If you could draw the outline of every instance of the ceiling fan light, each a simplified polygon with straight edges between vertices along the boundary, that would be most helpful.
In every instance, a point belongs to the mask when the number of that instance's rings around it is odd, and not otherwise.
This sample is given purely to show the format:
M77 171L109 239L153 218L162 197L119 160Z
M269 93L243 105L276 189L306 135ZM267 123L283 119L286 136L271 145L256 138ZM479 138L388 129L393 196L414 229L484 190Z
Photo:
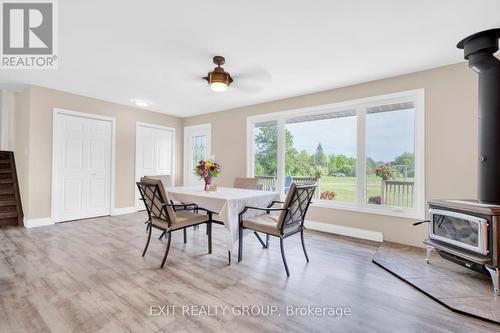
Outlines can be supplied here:
M209 84L212 91L219 92L223 92L227 90L228 89L228 85L224 82L213 82Z
M212 59L217 66L213 71L209 72L207 76L204 78L210 86L212 91L218 92L222 92L227 90L229 86L233 81L233 80L230 74L224 71L224 69L220 66L225 63L225 59L220 56L216 56Z

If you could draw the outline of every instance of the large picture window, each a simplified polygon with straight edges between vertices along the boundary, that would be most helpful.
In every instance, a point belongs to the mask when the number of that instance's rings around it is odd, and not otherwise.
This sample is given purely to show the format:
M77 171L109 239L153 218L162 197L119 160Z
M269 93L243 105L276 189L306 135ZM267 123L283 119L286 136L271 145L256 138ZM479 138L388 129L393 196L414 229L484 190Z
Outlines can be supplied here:
M298 110L287 111L248 118L248 175L258 177L261 189L277 191L285 195L292 183L316 183L317 187L313 204L344 209L418 218L424 215L424 195L423 140L424 130L423 89Z

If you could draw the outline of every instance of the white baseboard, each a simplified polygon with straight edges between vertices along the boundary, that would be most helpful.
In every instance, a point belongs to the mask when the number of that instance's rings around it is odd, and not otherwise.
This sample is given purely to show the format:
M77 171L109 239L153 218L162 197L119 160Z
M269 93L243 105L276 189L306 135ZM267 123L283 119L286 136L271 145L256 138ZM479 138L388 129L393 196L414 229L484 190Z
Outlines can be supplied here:
M130 206L132 207L115 208L112 210L111 215L112 216L128 214L132 213L137 212L137 208L134 206Z
M24 222L24 226L27 228L46 226L55 224L54 220L50 217L45 218L27 219L25 217ZM137 211L136 207L132 206L133 207L129 207L117 208L113 209L111 215L113 216L127 214L137 212ZM84 218L86 217L82 217L82 219Z
M29 228L39 227L51 225L55 224L51 217L47 217L47 218L26 219L24 219L24 227Z
M379 242L383 242L383 233L375 231L344 226L332 224L306 220L305 223L305 227L309 229L314 230L330 233L346 236L374 241Z

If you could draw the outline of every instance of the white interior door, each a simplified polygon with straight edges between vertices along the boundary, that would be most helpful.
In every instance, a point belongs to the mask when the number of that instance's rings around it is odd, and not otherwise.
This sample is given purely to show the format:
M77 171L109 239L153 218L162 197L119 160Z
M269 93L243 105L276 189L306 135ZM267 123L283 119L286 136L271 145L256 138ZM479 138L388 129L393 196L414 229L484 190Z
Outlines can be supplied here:
M94 119L72 113L71 114L55 112L54 117L53 159L54 163L54 196L55 222L72 220L99 216L110 215L111 209L111 192L112 176L111 172L112 158L112 138L113 124L112 120Z
M184 127L184 186L189 186L201 184L203 182L194 173L194 169L198 161L210 158L211 154L211 124L204 124L202 125Z
M136 181L139 181L142 176L166 175L170 176L170 183L166 186L174 186L174 155L175 129L153 125L138 123L136 130ZM139 209L144 209L144 205L140 199L140 194L136 187L136 207Z

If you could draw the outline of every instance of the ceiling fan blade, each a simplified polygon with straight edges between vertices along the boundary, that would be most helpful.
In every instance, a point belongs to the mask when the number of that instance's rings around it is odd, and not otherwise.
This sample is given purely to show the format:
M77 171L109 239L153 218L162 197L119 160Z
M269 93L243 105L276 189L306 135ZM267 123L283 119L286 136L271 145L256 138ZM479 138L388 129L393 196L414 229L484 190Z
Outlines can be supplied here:
M232 78L236 78L248 80L259 80L265 82L270 81L272 80L272 76L270 72L268 70L261 66L253 66L251 67L247 67L240 71L233 71L235 72Z
M248 67L241 71L236 73L233 77L234 81L232 85L239 90L243 92L256 93L263 91L272 81L272 76L270 72L261 66L251 66L253 67Z
M234 89L240 91L244 93L259 93L265 90L266 86L266 84L259 83L255 83L242 81L237 81L239 82L233 82L230 89Z

